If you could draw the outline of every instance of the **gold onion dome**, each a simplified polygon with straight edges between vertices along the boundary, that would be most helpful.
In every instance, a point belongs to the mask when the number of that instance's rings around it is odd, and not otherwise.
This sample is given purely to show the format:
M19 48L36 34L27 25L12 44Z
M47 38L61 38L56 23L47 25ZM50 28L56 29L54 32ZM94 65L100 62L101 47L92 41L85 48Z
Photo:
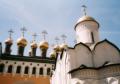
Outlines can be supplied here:
M19 46L23 46L24 48L27 44L27 40L23 37L19 38L17 41L17 45Z
M69 46L65 43L62 43L60 46L61 51L63 49L65 49Z
M50 54L50 58L56 58L56 52L53 50Z
M13 44L13 40L10 38L9 38L5 40L5 43L8 44Z
M59 52L61 50L59 45L55 45L53 49L57 52Z
M32 42L31 45L32 48L37 48L37 43L36 42Z
M49 45L47 41L42 41L41 43L40 41L39 48L43 48L48 49Z
M81 17L77 22L75 26L75 27L80 23L86 21L92 21L97 23L99 27L99 23L92 17L88 16L84 15L86 16Z

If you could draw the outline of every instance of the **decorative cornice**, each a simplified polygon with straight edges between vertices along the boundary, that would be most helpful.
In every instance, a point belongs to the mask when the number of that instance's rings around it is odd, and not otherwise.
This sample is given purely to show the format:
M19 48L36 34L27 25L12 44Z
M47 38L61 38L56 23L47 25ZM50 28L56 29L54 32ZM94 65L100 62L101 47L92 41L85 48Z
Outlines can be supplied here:
M104 66L96 67L81 67L83 68L79 67L68 72L69 73L73 73L79 70L91 69L92 70L98 70L103 69L109 67L116 66L120 66L120 63L116 63L118 64L112 64Z
M10 60L14 61L12 60L17 61L21 61L32 62L45 63L55 64L55 60L53 60L47 57L44 59L41 57L36 57L38 56L32 57L23 56L13 55L8 55L10 56L3 54L2 55L0 58L0 59L5 60Z

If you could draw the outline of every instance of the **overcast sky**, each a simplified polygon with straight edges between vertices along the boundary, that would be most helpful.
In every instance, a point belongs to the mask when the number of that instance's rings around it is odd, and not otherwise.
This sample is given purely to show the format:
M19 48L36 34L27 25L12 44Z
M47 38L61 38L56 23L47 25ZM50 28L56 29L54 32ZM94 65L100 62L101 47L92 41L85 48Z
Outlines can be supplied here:
M57 35L59 38L62 34L66 34L67 38L66 42L71 46L75 45L74 44L75 36L74 26L76 22L82 15L81 7L84 3L87 7L87 15L94 17L100 24L100 36L101 40L105 39L106 38L115 44L119 47L120 47L120 0L0 0L0 41L4 44L5 39L8 37L8 33L7 31L12 28L14 31L14 33L12 37L14 41L14 43L12 49L13 52L12 53L16 54L17 50L16 51L17 46L16 45L16 41L21 35L20 27L21 29L24 25L26 27L27 31L25 34L25 37L29 43L32 39L32 38L31 34L35 32L38 34L39 34L44 30L46 30L48 32L47 39L51 47L52 44L55 44L55 40L54 39ZM30 44L28 44L26 49L25 50L25 55L28 55L28 52L30 48ZM42 35L39 35L36 40L38 44L42 39ZM40 53L40 50L38 48L37 52L39 56ZM61 39L59 43L63 43Z

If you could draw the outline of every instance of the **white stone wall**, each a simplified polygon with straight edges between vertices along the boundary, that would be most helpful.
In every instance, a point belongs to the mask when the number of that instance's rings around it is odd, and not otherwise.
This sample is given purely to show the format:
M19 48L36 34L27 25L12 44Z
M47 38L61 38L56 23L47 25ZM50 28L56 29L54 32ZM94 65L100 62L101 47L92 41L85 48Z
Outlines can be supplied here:
M93 50L94 54L94 61L95 67L98 67L102 65L107 61L111 64L118 63L120 63L120 52L112 45L106 41L105 41L101 43L96 46L94 52Z
M5 65L4 70L3 74L4 72L4 76L6 74L8 70L8 66L11 65L13 66L12 71L13 76L18 73L16 73L17 66L21 66L21 73L20 71L21 76L25 75L29 75L29 77L33 75L32 72L34 66L36 68L36 72L35 76L38 77L42 75L39 74L40 67L41 68L43 68L43 75L42 76L48 76L47 73L47 68L51 68L49 69L52 70L52 68L54 65L55 64L43 63L31 62L19 61L5 60L0 60L0 64L4 64ZM24 71L26 66L30 67L29 68L29 73L28 74L24 74Z
M58 59L56 64L56 68L51 79L51 84L120 84L120 69L119 64L116 68L115 66L98 70L84 70L80 72L78 71L75 72L74 76L68 73L70 71L79 67L83 64L84 65L87 67L93 67L97 68L103 66L103 64L107 61L109 61L110 62L106 65L105 66L112 64L115 64L120 63L120 53L118 49L109 42L105 40L105 41L102 42L94 46L96 47L92 50L84 45L82 43L76 46L75 47L74 49L72 48L67 49L63 54L62 59ZM110 79L110 77L113 77L118 80L116 80ZM109 82L108 80L109 78ZM110 82L111 81L113 82Z
M79 66L83 64L89 67L93 67L92 56L92 54L90 50L85 46L81 44L79 45L78 45L74 48L76 49L71 49L67 50L68 58L69 56L69 61L71 69L69 70L72 70L76 68L81 67Z
M86 43L92 43L92 38L91 33L93 33L93 37L96 44L99 40L99 35L98 28L99 30L98 25L98 24L92 21L86 21L84 22L83 22L77 25L76 30L76 34L77 38L76 36L77 40L77 43L81 43L79 42Z

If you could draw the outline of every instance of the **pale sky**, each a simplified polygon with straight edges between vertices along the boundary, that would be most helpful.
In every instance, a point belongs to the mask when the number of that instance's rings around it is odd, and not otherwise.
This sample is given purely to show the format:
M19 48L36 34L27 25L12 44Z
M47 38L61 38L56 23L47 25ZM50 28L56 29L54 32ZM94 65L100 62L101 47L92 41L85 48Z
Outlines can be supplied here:
M120 20L119 22L120 16L120 0L0 0L0 30L1 28L0 35L0 42L4 43L5 39L8 38L8 33L7 31L12 28L14 30L14 34L12 36L14 43L12 47L12 53L17 54L17 49L16 51L17 46L16 45L16 41L21 35L21 33L20 28L24 26L26 27L27 31L25 34L25 38L27 39L28 43L32 40L32 38L31 34L35 32L35 33L39 34L44 30L46 30L48 32L47 39L51 47L52 44L55 44L55 40L54 39L56 36L60 38L61 35L64 34L68 37L67 38L66 42L71 46L75 45L74 44L75 36L74 26L77 21L82 15L81 7L83 4L87 6L87 15L91 16L97 20L99 22L100 26L99 31L100 29L100 36L101 40L105 39L106 38L119 47L120 47L120 27ZM25 55L28 55L28 52L30 48L30 43L28 44L25 50ZM42 42L42 35L39 35L36 40L38 44L41 40ZM40 55L40 51L41 50L37 49L37 55ZM62 40L60 40L59 44L60 43L62 43ZM4 44L3 46L4 49ZM50 48L49 51L50 53Z

